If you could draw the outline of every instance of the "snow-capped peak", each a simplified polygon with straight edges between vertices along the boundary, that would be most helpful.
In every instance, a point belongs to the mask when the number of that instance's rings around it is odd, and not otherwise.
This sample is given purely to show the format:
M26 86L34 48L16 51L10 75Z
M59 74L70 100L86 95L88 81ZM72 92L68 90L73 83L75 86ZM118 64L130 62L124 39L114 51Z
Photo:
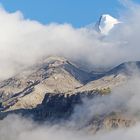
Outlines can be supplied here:
M107 14L105 14L101 16L99 20L96 24L96 28L101 34L106 35L107 35L112 28L117 24L121 22L119 21L115 18Z

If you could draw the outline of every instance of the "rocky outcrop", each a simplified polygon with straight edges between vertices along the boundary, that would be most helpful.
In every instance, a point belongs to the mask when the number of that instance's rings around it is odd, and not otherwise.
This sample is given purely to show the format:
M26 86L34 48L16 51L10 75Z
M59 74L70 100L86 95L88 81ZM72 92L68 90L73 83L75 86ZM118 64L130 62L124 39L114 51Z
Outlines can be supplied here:
M120 114L115 113L117 114L113 115L115 114L110 114L103 116L93 117L93 119L89 121L86 125L86 129L87 128L89 132L94 133L95 133L100 130L108 131L113 129L122 128L127 128L136 124L136 120L133 118L126 116L124 116ZM84 127L85 129L85 126Z
M47 93L45 96L44 100L43 100L42 104L38 105L38 107L36 109L37 114L36 114L38 118L43 119L61 119L68 119L71 115L73 113L73 109L74 109L76 105L78 105L82 104L82 100L85 98L93 98L100 94L96 91L92 90L94 91L86 92L80 92L70 95L71 94L66 94L62 93L58 94Z

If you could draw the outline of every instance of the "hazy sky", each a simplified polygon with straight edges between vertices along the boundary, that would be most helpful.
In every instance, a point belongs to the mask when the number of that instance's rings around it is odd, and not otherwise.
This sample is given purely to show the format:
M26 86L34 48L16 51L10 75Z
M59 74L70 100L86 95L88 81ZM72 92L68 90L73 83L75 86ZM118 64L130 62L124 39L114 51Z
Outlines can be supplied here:
M104 13L108 13L116 17L119 15L118 11L123 8L122 7L119 1L121 0L0 0L0 2L8 12L14 12L18 10L22 11L22 12L26 19L27 18L37 20L45 24L52 22L65 23L70 23L75 27L79 27L90 24L96 21L100 15ZM132 0L139 3L140 3L140 0Z

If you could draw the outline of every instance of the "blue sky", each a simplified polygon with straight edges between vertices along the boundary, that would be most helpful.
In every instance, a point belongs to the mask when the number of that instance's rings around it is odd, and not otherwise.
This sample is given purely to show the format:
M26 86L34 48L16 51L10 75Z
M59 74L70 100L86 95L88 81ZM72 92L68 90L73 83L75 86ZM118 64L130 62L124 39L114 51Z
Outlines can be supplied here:
M73 25L75 27L79 27L84 26L96 21L99 17L101 14L106 13L110 14L116 17L117 17L119 13L118 11L123 8L122 7L118 0L0 0L1 3L7 11L12 12L19 10L22 11L23 14L25 18L27 18L37 20L42 23L45 24L52 23L50 22L65 23L69 23ZM134 0L132 1L140 2L140 0Z

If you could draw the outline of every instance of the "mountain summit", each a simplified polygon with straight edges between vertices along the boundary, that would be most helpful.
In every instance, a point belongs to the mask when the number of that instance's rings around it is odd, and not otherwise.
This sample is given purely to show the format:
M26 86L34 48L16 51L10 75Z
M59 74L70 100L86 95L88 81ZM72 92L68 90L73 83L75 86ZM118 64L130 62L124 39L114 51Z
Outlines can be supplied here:
M103 14L99 19L99 20L96 24L96 30L102 34L105 35L107 35L114 26L120 23L120 21L113 17L107 14Z

